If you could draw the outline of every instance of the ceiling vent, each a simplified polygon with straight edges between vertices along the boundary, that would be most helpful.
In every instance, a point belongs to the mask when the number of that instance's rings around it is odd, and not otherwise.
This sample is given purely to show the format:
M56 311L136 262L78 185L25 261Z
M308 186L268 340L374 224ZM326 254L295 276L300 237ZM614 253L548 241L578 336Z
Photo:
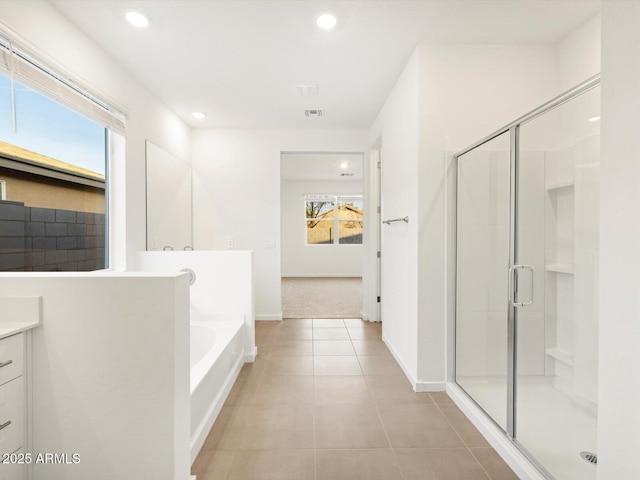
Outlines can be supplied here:
M309 109L305 110L305 115L308 117L322 117L323 115L323 110L321 109Z

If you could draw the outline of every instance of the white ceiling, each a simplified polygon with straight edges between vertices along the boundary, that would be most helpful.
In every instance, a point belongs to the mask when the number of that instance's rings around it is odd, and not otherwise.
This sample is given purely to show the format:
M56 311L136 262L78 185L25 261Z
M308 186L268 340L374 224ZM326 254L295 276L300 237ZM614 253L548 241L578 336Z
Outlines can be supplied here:
M282 180L293 181L299 180L308 181L327 180L325 181L362 181L363 177L363 156L359 153L283 153L281 156L281 176ZM352 176L342 176L343 173L352 173ZM348 164L347 169L340 166L344 163Z
M372 1L262 0L90 0L50 0L59 11L114 57L145 86L192 126L263 128L366 128L370 126L415 46L422 41L433 43L556 43L598 12L600 2L576 0L377 0ZM152 22L149 28L138 31L124 22L122 14L131 7L147 14ZM338 26L332 32L321 32L314 24L316 16L325 11L335 12ZM292 92L293 84L316 84L320 93L314 97L295 97ZM324 108L323 118L306 118L303 111L309 108ZM204 111L208 117L200 122L191 117L192 111Z

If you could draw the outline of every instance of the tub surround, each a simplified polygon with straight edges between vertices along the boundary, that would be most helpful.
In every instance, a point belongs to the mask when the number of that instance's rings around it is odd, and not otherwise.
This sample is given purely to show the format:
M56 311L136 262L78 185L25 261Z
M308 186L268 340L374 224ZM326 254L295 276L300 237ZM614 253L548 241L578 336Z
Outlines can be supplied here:
M243 347L246 362L253 362L257 353L255 345L255 325L254 252L238 250L198 250L194 251L152 251L138 252L136 259L136 270L147 272L178 272L186 268L193 270L195 274L195 282L189 287L191 319L197 319L197 316L215 314L217 319L222 319L221 315L243 315L245 326L243 334Z
M192 317L191 323L192 361L190 377L191 395L191 461L194 461L201 449L232 388L245 361L243 350L244 321L242 314L230 315L199 315L195 321Z

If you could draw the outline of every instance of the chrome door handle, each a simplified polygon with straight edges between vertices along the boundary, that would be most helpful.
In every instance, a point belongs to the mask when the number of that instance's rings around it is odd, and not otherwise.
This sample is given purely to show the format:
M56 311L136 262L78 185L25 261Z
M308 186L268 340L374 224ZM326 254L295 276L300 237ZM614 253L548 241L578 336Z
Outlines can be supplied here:
M13 361L12 360L8 360L8 361L0 363L0 368L7 366L13 363Z
M527 265L515 265L509 269L509 301L512 306L517 307L523 307L528 306L532 304L534 300L534 270L533 266ZM517 292L515 290L515 280L518 270L529 270L531 273L531 278L530 283L529 300L526 302L517 302L516 299Z

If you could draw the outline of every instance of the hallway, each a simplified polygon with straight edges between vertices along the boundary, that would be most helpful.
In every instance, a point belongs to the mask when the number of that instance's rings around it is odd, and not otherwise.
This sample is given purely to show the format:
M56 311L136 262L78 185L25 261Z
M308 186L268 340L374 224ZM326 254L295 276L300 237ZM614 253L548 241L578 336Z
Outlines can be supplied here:
M256 343L260 352L255 363L244 366L192 469L198 480L240 479L301 480L517 480L515 476L445 393L415 393L381 339L381 325L354 319L288 319L281 322L256 322Z

